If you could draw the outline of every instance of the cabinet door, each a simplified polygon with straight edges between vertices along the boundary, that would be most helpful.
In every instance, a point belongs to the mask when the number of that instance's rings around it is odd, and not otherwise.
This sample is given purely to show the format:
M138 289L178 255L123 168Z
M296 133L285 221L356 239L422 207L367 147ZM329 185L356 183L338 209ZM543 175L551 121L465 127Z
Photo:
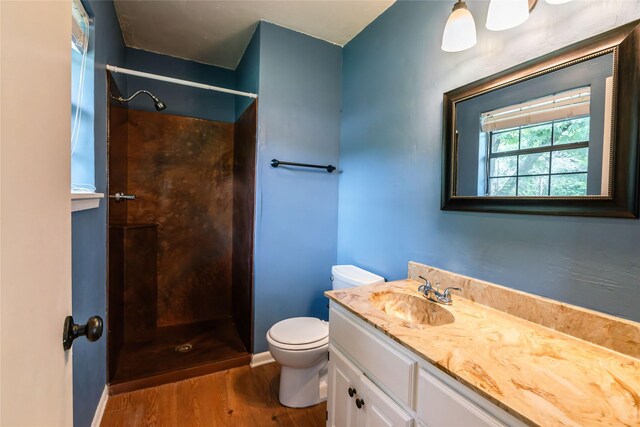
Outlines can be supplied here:
M352 364L338 351L332 347L330 351L329 370L329 386L328 401L329 423L329 427L356 427L356 406L355 402L359 380L361 372ZM350 396L350 389L354 396Z
M417 364L415 359L408 357L397 349L398 345L377 331L373 331L359 319L353 320L349 313L345 313L335 307L330 310L330 320L329 327L331 340L339 345L365 372L379 384L384 384L385 389L399 402L411 407L413 402Z
M358 427L410 427L412 424L412 417L407 413L397 404L366 377L361 375L357 399L361 399L360 402L361 407L357 409L358 413Z
M428 372L421 369L419 374L418 385L418 399L416 411L419 419L427 426L442 427L505 427L502 423L485 412L480 408L455 391Z

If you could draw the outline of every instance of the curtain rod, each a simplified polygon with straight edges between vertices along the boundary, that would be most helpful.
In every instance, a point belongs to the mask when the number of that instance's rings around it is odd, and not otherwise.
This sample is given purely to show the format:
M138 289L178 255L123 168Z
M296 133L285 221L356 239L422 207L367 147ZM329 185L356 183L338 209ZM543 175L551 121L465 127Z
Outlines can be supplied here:
M253 93L244 92L215 86L185 80L144 72L123 68L107 64L106 67L107 70L115 73L119 73L141 77L162 81L208 90L221 92L257 99L258 95Z

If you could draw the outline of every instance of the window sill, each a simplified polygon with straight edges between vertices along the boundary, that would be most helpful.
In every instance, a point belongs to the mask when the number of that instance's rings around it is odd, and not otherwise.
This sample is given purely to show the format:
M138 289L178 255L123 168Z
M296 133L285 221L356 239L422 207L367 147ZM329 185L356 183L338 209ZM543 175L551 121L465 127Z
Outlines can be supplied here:
M71 197L72 203L71 212L81 211L84 210L97 208L99 207L100 199L104 198L104 193L71 193Z

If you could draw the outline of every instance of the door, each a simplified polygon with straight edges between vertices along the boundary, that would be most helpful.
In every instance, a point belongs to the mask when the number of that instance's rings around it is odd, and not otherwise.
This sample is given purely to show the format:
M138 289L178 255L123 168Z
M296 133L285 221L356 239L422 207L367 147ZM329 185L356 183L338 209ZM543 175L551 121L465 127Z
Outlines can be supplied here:
M352 427L356 426L356 415L357 408L355 402L357 395L359 378L362 373L346 359L335 347L331 347L329 366L329 383L331 388L328 395L329 426L334 427Z
M71 313L71 211L70 188L70 60L71 6L69 1L43 2L1 1L0 6L1 81L0 118L0 320L1 334L0 367L0 426L72 426L72 386L71 353L62 350L62 327L65 316Z
M363 374L360 379L359 390L360 399L359 403L358 424L359 427L408 427L412 425L412 417L407 413L397 404L366 377Z

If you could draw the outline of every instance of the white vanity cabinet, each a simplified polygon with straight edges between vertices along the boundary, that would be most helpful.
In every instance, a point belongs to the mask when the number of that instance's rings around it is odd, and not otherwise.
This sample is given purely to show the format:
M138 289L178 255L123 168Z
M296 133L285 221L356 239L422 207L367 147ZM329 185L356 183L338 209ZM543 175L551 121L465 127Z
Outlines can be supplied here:
M329 368L330 398L328 405L329 416L328 423L330 427L390 427L394 426L411 427L413 417L403 409L373 383L337 349L332 349Z
M525 426L522 422L436 368L367 323L349 312L332 301L330 312L330 340L328 418L328 427L378 427L386 426L409 427L482 427Z
M402 427L409 427L413 425L413 416L404 410L380 389L362 374L359 393L361 393L361 403L362 417L359 413L359 427L391 427L395 426Z
M354 400L358 390L361 372L351 363L338 350L330 351L329 372L329 387L328 396L330 396L328 404L328 426L333 427L356 427L357 407Z
M433 373L420 368L418 383L418 389L416 410L417 416L426 426L449 427L467 426L480 427L505 426L505 424L487 414L480 408L436 377Z

